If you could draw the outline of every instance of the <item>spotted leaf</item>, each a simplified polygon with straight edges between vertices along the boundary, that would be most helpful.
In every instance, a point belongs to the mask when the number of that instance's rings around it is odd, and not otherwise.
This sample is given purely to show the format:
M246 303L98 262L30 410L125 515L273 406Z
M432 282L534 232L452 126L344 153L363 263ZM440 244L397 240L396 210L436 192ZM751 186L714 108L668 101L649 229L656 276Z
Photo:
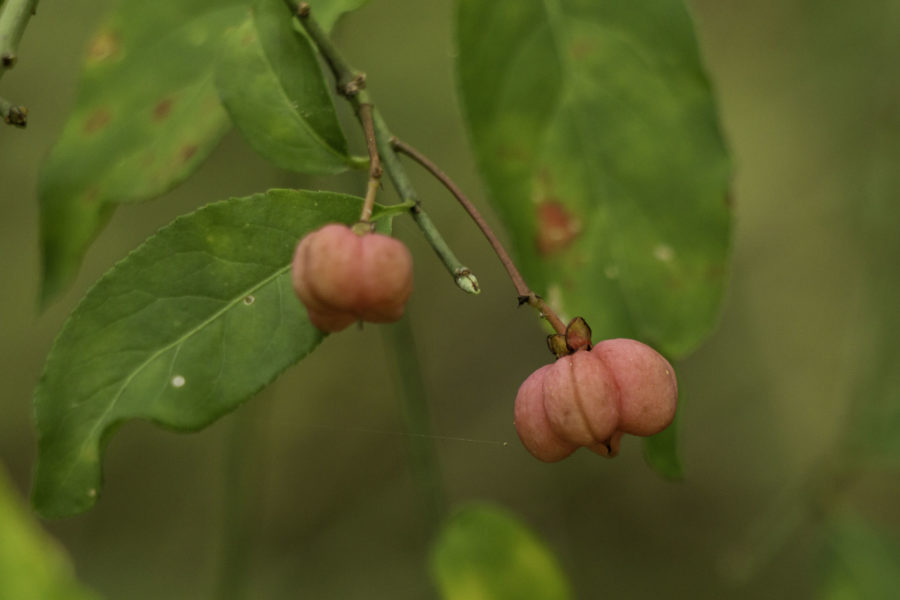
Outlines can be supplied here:
M118 204L140 202L167 191L194 171L208 155L229 127L228 117L220 105L212 80L212 70L223 32L240 21L246 13L243 0L193 0L189 2L121 2L103 22L87 46L77 101L57 143L41 168L39 186L43 264L42 299L45 303L60 293L76 275L83 256Z
M458 0L458 72L462 98L478 161L493 202L508 228L525 274L535 288L567 318L582 314L600 339L621 336L642 338L675 359L693 350L712 329L722 294L729 246L730 212L727 203L730 168L711 90L700 61L691 20L681 0L618 2L607 0Z

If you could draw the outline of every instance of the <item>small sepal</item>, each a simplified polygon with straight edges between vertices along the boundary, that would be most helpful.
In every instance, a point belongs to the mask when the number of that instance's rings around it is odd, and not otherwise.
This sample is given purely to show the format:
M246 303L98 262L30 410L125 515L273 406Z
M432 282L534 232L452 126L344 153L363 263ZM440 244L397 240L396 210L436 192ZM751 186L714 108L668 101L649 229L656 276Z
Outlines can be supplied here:
M570 354L571 353L567 346L565 336L561 334L552 334L547 336L547 343L550 350L557 358L561 358Z
M571 320L566 329L564 340L565 344L568 349L569 354L582 349L587 350L591 350L591 329L585 320L581 317L576 317Z
M375 232L375 223L368 221L359 221L352 225L351 228L352 232L359 236L363 236L367 234Z

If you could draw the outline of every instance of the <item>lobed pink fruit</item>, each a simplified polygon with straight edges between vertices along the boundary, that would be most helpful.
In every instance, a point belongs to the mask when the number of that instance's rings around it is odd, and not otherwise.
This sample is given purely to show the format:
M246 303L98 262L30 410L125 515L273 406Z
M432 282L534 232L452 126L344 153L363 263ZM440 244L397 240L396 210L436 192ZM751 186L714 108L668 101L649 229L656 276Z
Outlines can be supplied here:
M297 245L292 265L292 280L296 294L306 307L311 323L323 331L336 332L359 320L379 323L396 321L401 317L413 288L412 273L412 258L407 248L399 240L376 233L357 234L344 224L329 224L305 236Z
M635 340L615 339L601 342L591 350L579 350L537 370L520 385L515 404L515 425L520 438L527 450L539 460L553 462L564 459L582 445L603 456L612 457L617 455L623 433L644 436L656 434L669 425L674 417L677 401L677 384L672 366L655 350Z
M551 365L543 381L543 402L551 427L557 435L578 446L592 446L609 439L616 429L618 422L618 392L613 375L602 361L587 351L578 351L561 358Z
M664 429L673 421L677 405L677 382L674 370L668 361L651 347L635 340L619 338L601 341L590 351L607 365L614 376L620 392L619 403L619 422L618 429L625 433L641 436L655 435Z
M544 380L547 373L554 365L545 365L530 375L520 387L516 397L514 423L521 441L528 451L537 458L545 462L555 462L567 457L577 449L578 445L565 440L555 433L550 424L544 402Z

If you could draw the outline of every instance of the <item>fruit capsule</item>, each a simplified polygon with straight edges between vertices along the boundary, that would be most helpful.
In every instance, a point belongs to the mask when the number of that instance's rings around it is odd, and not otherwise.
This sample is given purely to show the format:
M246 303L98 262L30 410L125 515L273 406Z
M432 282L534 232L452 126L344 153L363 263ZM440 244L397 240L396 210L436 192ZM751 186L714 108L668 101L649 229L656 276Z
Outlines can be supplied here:
M403 243L391 237L375 233L358 234L343 224L329 224L305 236L297 245L292 265L292 279L295 292L307 309L311 322L322 331L336 332L359 320L379 323L396 321L401 317L413 288L412 273L412 257Z

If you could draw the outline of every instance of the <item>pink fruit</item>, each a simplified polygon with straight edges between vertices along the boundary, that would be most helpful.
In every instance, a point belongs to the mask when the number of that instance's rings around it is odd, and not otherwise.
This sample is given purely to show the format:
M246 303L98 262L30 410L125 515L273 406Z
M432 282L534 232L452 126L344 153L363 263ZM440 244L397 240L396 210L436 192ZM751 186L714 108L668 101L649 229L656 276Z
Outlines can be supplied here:
M618 421L617 391L611 374L605 365L588 351L578 351L538 370L528 377L518 391L515 406L515 424L520 438L527 449L537 458L546 462L560 461L581 446L593 447L607 442L615 432Z
M625 433L641 436L655 435L664 429L673 421L677 403L677 382L674 370L668 361L651 347L635 340L622 338L605 340L594 346L591 352L607 365L613 373L620 392L619 401L619 422L618 429Z
M592 446L607 440L615 432L618 421L618 392L613 375L604 363L587 351L579 351L561 358L551 365L543 381L543 400L549 423L554 432L564 439L579 446Z
M412 258L407 248L399 240L377 233L358 234L343 224L329 224L307 235L298 243L292 265L292 280L296 294L306 307L311 323L323 331L336 332L359 320L379 323L396 321L401 317L412 290Z
M673 368L661 355L647 345L626 338L602 341L590 350L579 350L537 370L520 386L515 403L515 425L520 439L531 454L544 462L553 462L563 459L582 446L606 457L617 455L623 433L646 436L660 432L669 425L674 417L677 401L677 385Z
M520 387L516 398L514 423L521 441L528 451L537 458L545 462L556 462L568 456L577 449L578 445L568 442L556 434L550 424L544 404L544 396L543 387L546 374L554 365L545 365L530 375Z

